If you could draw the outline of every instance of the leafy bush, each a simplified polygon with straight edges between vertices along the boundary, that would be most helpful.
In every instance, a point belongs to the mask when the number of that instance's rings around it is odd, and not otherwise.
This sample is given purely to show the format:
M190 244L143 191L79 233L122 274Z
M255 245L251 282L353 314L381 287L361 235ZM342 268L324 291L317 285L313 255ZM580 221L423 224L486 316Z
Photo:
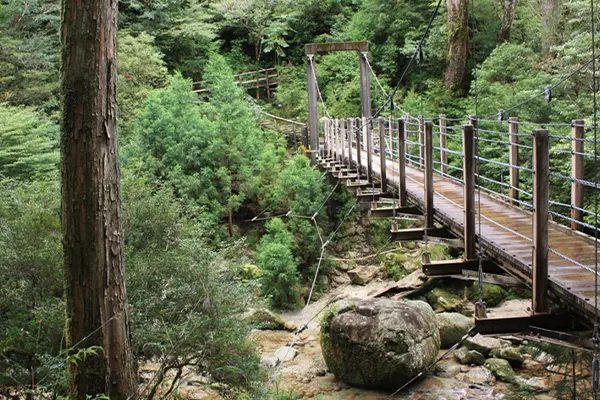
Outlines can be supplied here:
M258 258L258 265L263 271L263 275L261 279L263 290L263 294L269 298L273 306L278 307L288 307L296 305L298 301L298 295L295 288L298 284L298 278L297 263L292 253L293 243L293 238L283 221L278 218L274 218L266 224L267 233L261 240Z

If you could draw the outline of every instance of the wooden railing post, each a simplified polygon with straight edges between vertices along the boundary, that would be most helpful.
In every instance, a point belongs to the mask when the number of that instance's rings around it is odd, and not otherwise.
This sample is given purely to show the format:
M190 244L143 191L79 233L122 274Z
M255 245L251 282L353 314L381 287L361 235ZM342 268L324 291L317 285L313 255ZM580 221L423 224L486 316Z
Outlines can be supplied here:
M362 158L361 154L362 150L361 140L362 134L362 129L361 118L357 118L353 121L355 121L355 125L354 132L355 130L356 147L356 159L358 175L360 176L362 172Z
M340 154L339 158L342 164L345 162L346 156L346 131L347 133L346 124L346 119L341 119L340 122Z
M406 174L405 170L406 166L406 159L405 126L404 119L398 119L398 155L399 177L399 184L398 188L399 194L400 206L402 207L406 206L407 201L406 196Z
M338 148L339 136L339 122L340 120L336 118L334 121L333 141L332 152L332 157L337 160L339 152Z
M419 162L423 167L424 165L424 151L425 153L424 144L424 136L425 130L423 116L419 114L418 119L419 143Z
M518 143L519 123L519 119L515 117L511 117L509 120L509 140L510 144L509 151L509 158L511 166L509 171L510 175L509 177L510 191L510 199L519 200L519 148ZM514 205L516 202L512 202Z
M309 148L309 131L307 126L304 126L302 129L302 134L301 132L302 138L302 143L306 150L307 149Z
M476 247L475 190L475 172L474 165L475 161L473 125L465 125L463 129L463 150L464 154L463 163L464 196L464 240L465 248L464 255L465 259L470 260L476 259Z
M271 94L269 76L269 72L267 69L265 74L266 84L266 88L267 98L270 102L271 98Z
M347 128L347 133L348 155L348 165L351 169L354 156L353 158L353 153L354 123L354 119L352 118L347 118L346 122Z
M578 139L584 139L584 120L574 120L572 124L572 179L573 177L571 192L571 217L573 221L571 221L571 229L576 230L582 230L583 226L575 221L582 221L583 213L582 214L584 196L583 191L583 186L580 182L584 177L584 142Z
M392 117L390 115L388 124L389 124L388 136L390 144L390 159L393 159L394 151L394 143L393 136L394 126Z
M474 166L475 174L477 175L479 173L478 166L478 162L477 157L479 156L478 149L478 139L477 137L474 141L474 152L476 159L475 157ZM470 115L469 118L469 123L474 129L477 133L478 123L478 119L476 115ZM476 185L477 183L478 185L479 180L477 176L475 178Z
M446 115L440 113L439 117L440 135L440 150L441 148L440 154L441 170L443 174L448 174L448 158L446 150L447 148L447 126Z
M424 126L424 178L425 212L425 228L427 229L434 228L434 192L433 169L433 151L432 128L432 122L426 122Z
M363 118L363 127L366 133L366 141L367 163L367 179L371 184L373 181L373 160L372 162L373 154L373 133L371 127L371 125L367 119L368 118Z
M548 254L549 248L548 239L549 217L549 141L548 130L541 129L533 131L533 168L534 172L533 185L533 203L534 207L533 220L533 286L532 309L534 313L544 313L548 311L548 301L547 297L548 285Z
M385 118L378 118L379 131L380 151L380 172L381 190L384 194L387 190L387 176L386 155L385 136L386 132L385 123Z

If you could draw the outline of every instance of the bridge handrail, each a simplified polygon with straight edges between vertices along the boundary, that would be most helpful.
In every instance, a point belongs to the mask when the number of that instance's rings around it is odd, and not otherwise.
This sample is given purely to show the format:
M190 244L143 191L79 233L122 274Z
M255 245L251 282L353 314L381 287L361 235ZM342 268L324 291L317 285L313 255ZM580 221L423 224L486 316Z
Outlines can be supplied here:
M287 119L269 113L265 111L262 111L262 115L263 114L272 119L274 119L278 121L294 125L302 127L306 127L308 123L304 123Z

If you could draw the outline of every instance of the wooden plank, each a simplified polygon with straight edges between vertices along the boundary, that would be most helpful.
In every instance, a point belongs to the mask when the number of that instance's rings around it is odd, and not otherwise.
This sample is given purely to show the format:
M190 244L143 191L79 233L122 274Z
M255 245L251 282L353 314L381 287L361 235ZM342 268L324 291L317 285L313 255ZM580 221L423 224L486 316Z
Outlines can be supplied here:
M406 175L405 138L406 140L405 131L405 127L404 120L400 119L398 122L398 159L399 181L399 187L398 185L400 205L405 207L407 203L406 182Z
M534 210L533 225L533 241L534 245L533 268L533 291L532 308L534 313L543 313L547 312L549 307L547 294L548 288L548 243L549 189L549 143L548 130L534 130L533 147L533 168L534 172L533 193Z
M574 140L584 138L584 120L574 120L572 123L572 128L571 132L573 140L572 143L572 176L574 179L581 180L584 178L584 156L582 155L584 152L584 142L580 140ZM571 205L583 209L584 195L584 190L583 185L579 182L573 181L571 189ZM582 211L571 207L571 218L575 221L571 221L571 229L576 230L583 230L583 226L574 222L577 221L582 221L583 217Z
M335 52L340 51L351 51L368 52L369 50L367 41L359 41L355 42L346 42L324 43L310 43L305 45L305 55L313 55L321 53Z

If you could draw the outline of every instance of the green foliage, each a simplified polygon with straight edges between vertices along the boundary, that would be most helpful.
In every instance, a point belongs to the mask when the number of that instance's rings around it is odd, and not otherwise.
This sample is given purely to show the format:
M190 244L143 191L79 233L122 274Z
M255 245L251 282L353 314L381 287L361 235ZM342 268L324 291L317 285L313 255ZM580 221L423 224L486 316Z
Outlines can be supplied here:
M10 385L19 390L39 388L43 390L65 393L66 375L64 360L60 354L64 339L63 335L65 307L62 297L63 287L61 233L59 219L59 185L55 182L37 182L25 183L5 179L0 182L0 274L3 278L3 283L0 287L0 388ZM36 387L29 387L30 382L38 382ZM49 378L41 380L45 375Z
M262 269L263 273L261 279L264 295L269 298L273 306L278 307L288 307L296 305L298 301L298 295L295 289L298 283L298 275L296 261L292 253L293 243L293 238L283 221L278 218L274 218L266 224L267 233L261 240L258 257L258 266Z
M0 175L25 180L40 179L56 175L59 157L58 150L58 127L41 114L27 108L9 106L5 104L0 104Z
M163 87L167 81L167 71L162 59L162 55L153 44L154 37L142 32L136 38L126 31L119 31L119 38L118 92L119 110L119 125L121 135L126 138L132 134L133 125L137 116L143 107L144 103L152 89Z

